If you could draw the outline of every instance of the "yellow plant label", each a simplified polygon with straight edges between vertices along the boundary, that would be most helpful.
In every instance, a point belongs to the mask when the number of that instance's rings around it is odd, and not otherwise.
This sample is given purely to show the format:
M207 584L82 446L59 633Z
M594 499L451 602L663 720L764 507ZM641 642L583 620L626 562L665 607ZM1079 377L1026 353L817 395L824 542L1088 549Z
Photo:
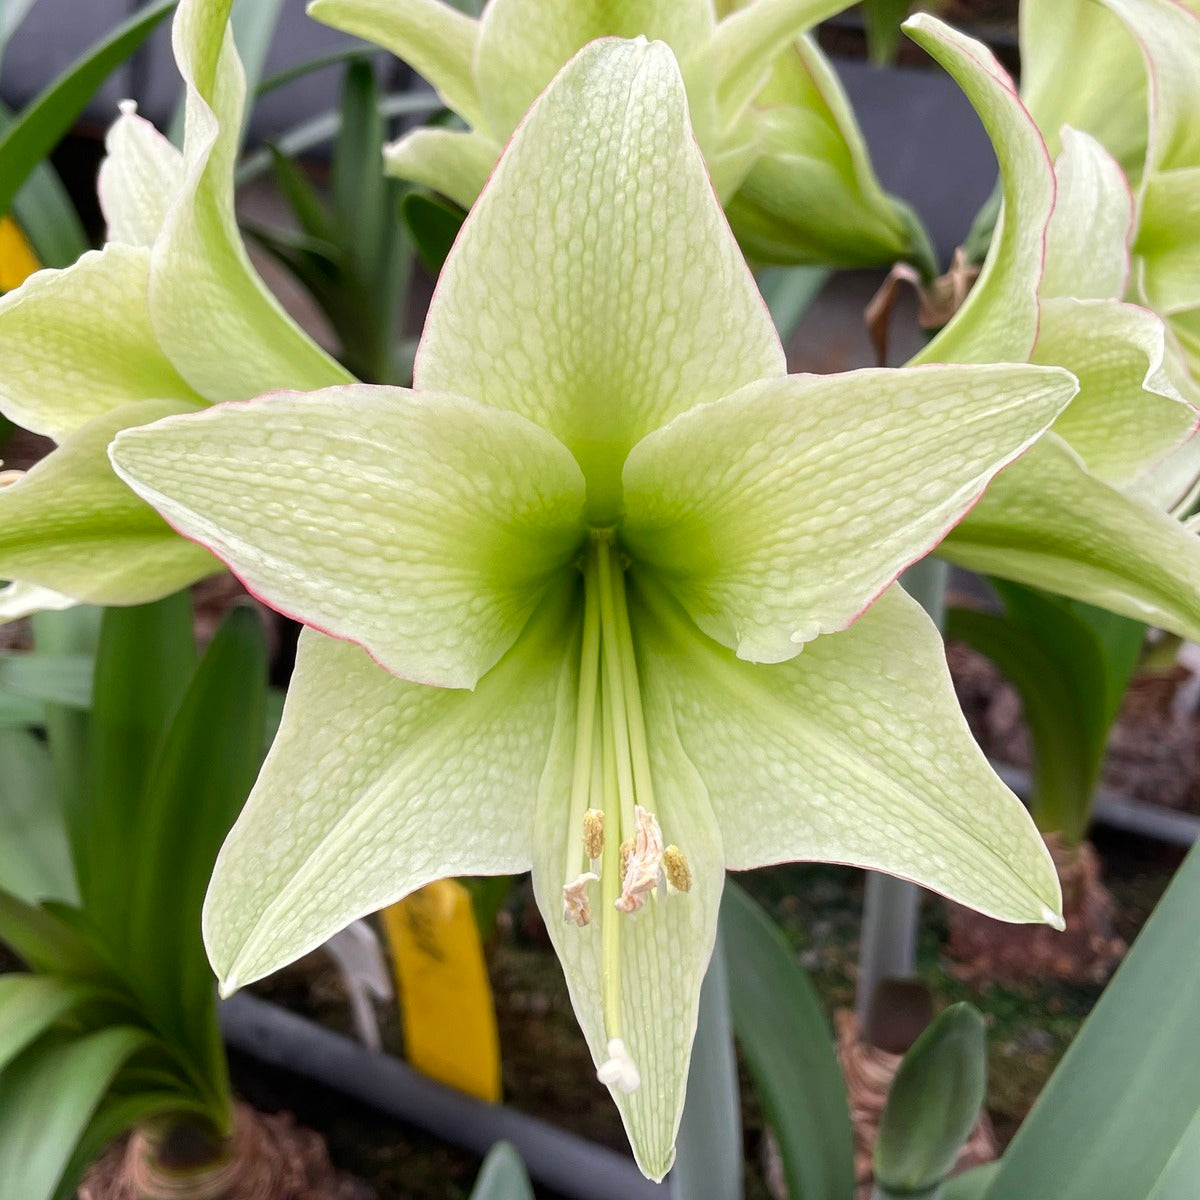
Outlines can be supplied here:
M30 245L15 222L9 217L0 218L0 293L15 289L30 275L39 269L40 265Z
M382 912L383 927L390 946L401 1006L406 1058L422 1074L486 1101L497 1102L501 1099L500 1053L495 1011L482 945L467 889L454 880L441 880L426 886Z

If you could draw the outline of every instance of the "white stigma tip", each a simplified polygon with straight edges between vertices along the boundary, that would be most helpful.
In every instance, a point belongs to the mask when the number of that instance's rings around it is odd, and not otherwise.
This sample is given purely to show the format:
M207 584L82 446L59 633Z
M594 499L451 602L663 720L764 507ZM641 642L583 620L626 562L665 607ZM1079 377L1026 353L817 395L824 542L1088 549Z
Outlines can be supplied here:
M607 1044L608 1059L597 1069L597 1079L602 1083L628 1095L637 1091L641 1084L640 1073L623 1040L619 1038L611 1038Z
M1066 925L1064 917L1047 906L1043 906L1042 916L1043 922L1060 932L1065 931Z

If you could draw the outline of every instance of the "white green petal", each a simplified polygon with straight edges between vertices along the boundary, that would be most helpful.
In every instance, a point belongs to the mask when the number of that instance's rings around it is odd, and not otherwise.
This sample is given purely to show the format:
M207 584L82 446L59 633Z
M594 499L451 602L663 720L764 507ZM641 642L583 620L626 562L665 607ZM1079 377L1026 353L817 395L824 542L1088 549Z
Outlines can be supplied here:
M689 132L683 83L671 51L661 43L607 41L586 47L530 112L465 225L440 276L417 357L415 387L452 391L523 414L556 434L574 453L588 479L591 518L602 523L619 515L620 467L629 449L646 433L695 405L718 398L751 381L784 374L784 356L773 325L713 193L702 158Z
M483 108L484 127L501 141L520 123L529 107L559 71L580 49L597 38L642 36L666 42L682 62L706 46L714 25L711 0L494 0L485 7L481 21L475 73Z
M1128 32L1141 47L1150 83L1150 135L1146 158L1147 174L1200 164L1200 123L1196 115L1200 107L1200 15L1177 0L1102 0L1103 4L1123 22Z
M1002 920L1027 922L1056 921L1061 910L1057 876L1040 836L1023 806L993 773L966 726L951 685L938 631L917 604L896 585L881 596L849 630L818 640L791 662L766 666L745 663L714 643L696 637L686 616L653 581L642 578L633 611L645 676L669 695L682 748L701 778L720 827L727 865L740 870L793 859L840 862L897 874Z
M1079 378L1080 392L1054 424L1054 431L1066 440L1095 476L1117 487L1130 485L1188 440L1200 420L1200 413L1185 401L1165 371L1166 333L1162 320L1148 310L1113 300L1077 300L1061 298L1043 302L1040 330L1032 361L1068 367Z
M719 118L724 130L730 127L769 77L775 57L792 42L830 16L848 7L846 0L755 0L725 17L718 25L708 53L709 66L715 76Z
M550 435L516 414L449 395L355 385L306 394L275 394L248 403L225 405L119 436L111 454L120 475L185 535L209 547L257 594L275 607L332 635L360 643L383 667L404 678L451 687L471 687L511 645L551 580L577 552L582 538L583 478L568 451Z
M171 28L176 60L185 82L184 182L153 249L150 290L151 317L161 348L192 386L211 401L248 398L271 388L311 389L349 381L349 375L297 327L253 270L240 237L234 211L233 180L244 110L245 78L226 24L232 0L182 0Z
M1090 473L1067 444L1051 432L995 480L979 504L939 547L940 555L965 567L1057 592L1165 629L1189 640L1200 640L1200 539L1155 506L1110 487Z
M140 500L112 472L105 451L116 431L186 409L180 402L141 401L102 414L69 435L58 448L14 482L0 488L0 579L36 585L90 604L132 604L157 599L218 570L220 565L200 548L178 537L154 510Z
M981 118L998 158L1003 190L1003 206L982 272L956 316L913 361L922 362L989 362L1026 361L1035 340L1038 326L1038 287L1043 266L1044 234L1054 201L1054 171L1042 137L1018 97L1011 79L984 45L921 13L905 22L903 29L954 77Z
M561 689L553 746L538 796L533 836L533 878L536 897L565 975L575 1011L597 1067L606 1059L610 1029L603 1001L605 975L602 948L606 922L614 922L619 941L620 1033L641 1077L641 1086L632 1095L610 1087L639 1166L651 1179L662 1179L675 1157L674 1145L684 1100L701 983L711 955L724 876L724 860L719 833L701 780L679 746L667 694L652 687L642 692L650 734L649 748L658 817L666 839L678 842L691 867L692 887L685 895L661 889L648 910L631 917L595 902L591 924L581 927L564 921L562 881L570 828L566 800L571 790L576 671L565 671Z
M108 131L105 144L107 153L100 167L97 185L99 202L107 224L107 240L150 248L160 231L170 204L182 186L184 169L182 155L151 123L138 115L133 101L122 103L121 114Z
M978 498L996 472L1025 450L1053 421L1076 393L1076 380L1065 371L1018 366L934 366L901 370L874 369L833 376L793 376L751 385L724 399L684 414L634 447L626 464L624 541L638 559L651 565L706 633L750 661L778 662L792 657L819 635L843 629L909 564L926 554Z
M38 272L0 300L0 410L20 426L60 440L102 414L135 401L153 399L201 402L155 342L147 304L149 253L144 248L114 244L86 254L66 270Z
M908 234L896 208L879 185L849 101L835 71L810 36L796 39L776 58L770 79L756 97L754 114L764 129L760 155L727 208L730 222L748 258L759 261L828 264L850 267L897 260L910 252Z
M1147 80L1137 48L1124 26L1096 0L1025 0L1020 5L1021 96L1054 152L1058 153L1060 128L1066 125L1093 135L1112 153L1132 179L1140 175L1147 143Z
M81 602L78 598L34 584L17 581L0 588L0 623L12 621L43 611L58 611L73 607Z
M203 923L207 951L226 993L277 969L324 942L351 921L397 900L424 884L449 875L518 873L531 866L534 804L549 748L563 659L578 635L571 618L572 597L560 589L541 606L515 646L474 692L433 688L398 680L381 669L358 647L304 630L279 733L239 819L220 852L206 899Z
M1200 308L1200 201L1200 169L1200 165L1157 174L1148 179L1145 187L1136 250L1142 260L1141 287L1156 310L1166 316L1173 316Z
M423 185L448 197L466 211L473 205L495 164L500 148L487 136L478 132L424 127L414 130L386 148L385 159L389 174Z
M473 76L473 66L478 40L478 22L442 0L312 0L307 11L315 20L381 45L411 65L433 86L446 105L474 126L481 123L483 115Z
M1119 299L1124 294L1130 271L1130 246L1134 222L1134 196L1116 160L1094 138L1066 126L1061 132L1062 148L1054 167L1058 190L1046 233L1045 262L1039 291L1042 298L1071 297L1078 299Z

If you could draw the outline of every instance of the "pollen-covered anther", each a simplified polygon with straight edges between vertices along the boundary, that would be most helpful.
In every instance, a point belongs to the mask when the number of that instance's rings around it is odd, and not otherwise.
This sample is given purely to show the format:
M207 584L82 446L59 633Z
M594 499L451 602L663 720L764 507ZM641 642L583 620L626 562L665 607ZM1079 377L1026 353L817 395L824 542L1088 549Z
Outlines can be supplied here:
M564 921L582 927L589 925L591 918L591 907L588 889L590 884L598 881L598 876L592 872L584 872L572 881L564 884L562 891L563 895Z
M669 888L675 891L685 893L691 890L692 882L692 875L690 866L685 856L678 846L671 844L666 847L663 853L663 869Z
M615 1088L625 1094L632 1094L639 1089L641 1082L640 1073L622 1038L611 1038L607 1044L608 1057L597 1070L597 1079L602 1083Z
M655 816L639 805L634 805L635 830L632 844L622 877L622 894L613 904L622 913L635 913L644 905L646 894L655 891L663 877L663 859L664 851L662 833Z
M586 856L593 863L600 858L604 847L604 837L605 815L602 809L590 808L585 811L583 818L583 843Z

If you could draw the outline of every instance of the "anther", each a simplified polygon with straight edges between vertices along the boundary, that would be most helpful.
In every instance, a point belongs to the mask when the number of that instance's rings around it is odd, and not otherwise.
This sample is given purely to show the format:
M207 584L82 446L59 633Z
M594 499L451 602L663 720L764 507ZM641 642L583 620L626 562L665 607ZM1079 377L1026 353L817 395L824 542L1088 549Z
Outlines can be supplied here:
M585 811L583 818L583 843L586 856L593 863L600 858L604 847L604 837L605 815L602 809L590 808Z
M639 1089L641 1081L640 1073L622 1038L611 1038L607 1044L608 1059L597 1069L597 1079L602 1083L615 1088L625 1094L631 1094Z
M574 880L564 885L562 890L563 896L564 921L583 927L589 924L591 919L591 910L588 885L598 880L598 876L590 871L580 875Z
M634 805L635 829L633 843L622 879L622 894L613 904L622 913L635 913L643 906L646 893L655 891L663 877L663 843L661 830L655 816L639 805Z
M669 887L676 891L685 893L691 890L692 882L692 875L690 866L685 856L678 846L672 844L667 846L663 852L663 869Z

